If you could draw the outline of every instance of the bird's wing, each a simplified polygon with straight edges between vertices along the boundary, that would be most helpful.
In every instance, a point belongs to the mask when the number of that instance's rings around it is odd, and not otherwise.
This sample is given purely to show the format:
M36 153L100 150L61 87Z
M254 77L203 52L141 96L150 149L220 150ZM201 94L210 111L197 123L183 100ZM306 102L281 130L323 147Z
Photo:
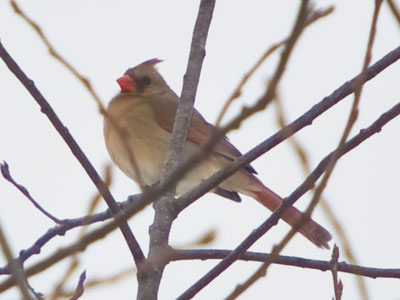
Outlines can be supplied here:
M150 101L157 101L157 103L152 103L152 105L156 121L163 129L169 132L172 132L178 101L173 101L170 97L166 98L151 99ZM194 108L191 123L188 133L187 140L193 143L200 145L206 144L211 137L215 128L213 125L208 123L195 108ZM214 147L213 152L223 156L231 160L234 160L242 155L238 149L229 142L228 138L225 135ZM256 174L256 171L249 165L244 168L249 172Z

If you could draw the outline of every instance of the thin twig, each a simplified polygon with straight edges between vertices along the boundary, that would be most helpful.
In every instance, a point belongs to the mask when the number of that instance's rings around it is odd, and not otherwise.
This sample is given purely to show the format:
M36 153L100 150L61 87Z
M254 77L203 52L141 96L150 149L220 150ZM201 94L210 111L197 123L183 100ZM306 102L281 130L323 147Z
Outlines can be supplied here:
M71 277L76 269L80 266L80 260L77 252L71 258L68 266L62 277L58 282L54 284L53 292L47 298L50 300L55 300L59 298L63 289L65 285ZM87 213L88 216L92 215L94 212L101 199L101 195L97 193L89 202L90 204ZM109 189L111 182L112 178L111 173L111 165L106 165L104 169L104 173L105 183ZM81 239L87 233L88 227L86 226L82 226L78 236L77 240Z
M27 281L27 277L22 264L17 260L13 258L12 252L6 237L4 233L1 224L0 226L0 247L5 257L8 262L8 266L11 274L12 275L11 279L17 284L23 300L34 300L30 292L29 285Z
M340 222L332 210L326 199L321 196L319 204L332 226L342 246L345 255L351 264L358 265L357 259L356 258L351 247L349 238L348 238L344 229ZM307 152L297 140L292 136L289 140L289 142L292 146L300 162L305 176L307 176L311 171L310 164ZM287 126L287 122L285 118L284 110L282 106L280 97L276 97L274 102L276 110L277 116L277 120L279 124L280 128ZM369 298L364 277L360 276L356 276L356 279L362 299L368 300Z
M354 91L354 83L359 79L360 74L337 89L330 95L326 97L297 119L285 128L281 130L259 145L250 153L244 155L205 181L196 188L182 196L178 201L183 203L178 205L180 210L191 204L196 199L215 187L228 177L241 168L248 164L253 160L265 153L284 140L306 126L311 125L312 121L327 110ZM175 171L174 174L158 189L165 189L170 183L184 175L188 169L203 160L226 130L230 129L235 124L242 119L242 113L238 118L215 134L201 149L198 153L192 155L183 161ZM392 64L400 58L400 48L399 46L369 68L367 74L367 81L369 81L389 65Z
M15 75L28 91L39 105L41 107L41 111L46 114L50 121L64 140L74 155L78 160L107 203L114 216L121 212L112 195L107 187L100 177L95 169L68 130L63 124L45 98L36 87L33 81L26 76L26 75L9 54L0 41L0 56L3 60L11 72ZM143 253L127 222L123 221L119 226L126 241L137 266L139 266L144 259Z
M73 219L66 219L62 220L62 224L47 230L45 234L40 237L32 246L26 249L20 251L20 255L16 259L21 263L23 263L32 256L41 252L41 248L52 239L57 236L63 236L70 230L79 227L103 221L108 220L113 217L109 210L89 216L82 217ZM10 274L10 270L6 267L2 267L0 270L0 275L6 274Z
M354 83L358 77L358 76L339 87L330 95L326 97L299 118L262 143L226 168L226 169L213 176L214 179L209 179L190 193L186 194L187 198L182 196L181 201L188 205L191 203L192 195L200 196L217 185L237 170L246 165L284 140L305 126L311 124L314 119L353 92ZM158 186L147 191L133 201L128 204L124 205L125 216L120 214L117 222L108 226L107 229L103 228L100 234L100 229L96 234L102 237L117 227L119 221L132 216L147 205L158 195L168 188L168 181L161 186ZM98 215L94 215L92 220L87 220L87 223L83 222L87 218L70 220L63 225L60 229L55 228L39 239L35 245L25 251L21 252L20 260L25 258L25 252L27 257L39 252L41 247L50 239L56 235L61 235L70 228L98 221L107 219L110 213L106 212ZM397 47L384 56L368 69L367 80L371 80L381 72L400 59L400 47ZM393 114L389 111L378 119L377 123L378 129L385 124L381 120L386 120ZM179 173L184 174L184 169L190 161L180 167L180 170L175 171L173 177L178 178ZM373 133L375 126L365 132ZM320 168L320 173L324 172L324 163ZM0 272L0 274L4 274L8 272L3 268ZM391 111L396 113L396 107L393 107ZM49 263L43 264L48 265Z
M83 294L84 290L84 283L86 279L86 271L82 272L79 278L78 284L74 294L70 299L71 300L76 300L80 298Z
M328 166L331 160L337 153L334 151L324 158L307 178L290 196L286 198L281 206L261 225L252 231L252 232L230 255L225 258L197 282L193 285L183 294L178 298L179 300L190 299L190 296L195 294L203 288L225 270L233 263L252 245L271 228L276 225L280 218L286 210L288 208L294 204L296 200L313 187L315 183L324 172ZM356 147L361 143L374 134L381 131L382 127L400 114L400 103L398 103L388 111L380 116L374 123L367 128L360 131L360 133L348 141L339 155L342 156Z
M399 26L400 24L400 13L399 9L393 0L386 0L386 2L387 2L390 9L398 24Z
M336 244L335 244L333 248L331 257L330 266L331 271L333 280L334 292L335 296L335 300L341 300L341 298L343 290L343 285L341 280L338 280L338 266L339 250Z
M248 81L271 54L284 45L288 41L289 37L288 37L276 43L269 47L261 57L257 61L253 67L244 75L242 79L238 85L234 90L231 95L225 103L218 117L216 122L216 126L219 127L224 116L229 108L235 100L241 96L243 88ZM330 14L335 10L333 6L326 7L328 8L317 10L313 10L309 15L307 22L306 27L312 24L316 21Z
M104 288L105 285L111 285L121 281L125 279L129 276L135 275L136 271L136 270L132 268L128 268L111 275L107 274L108 276L104 278L95 278L91 275L91 279L86 281L85 284L85 290L87 290L99 287ZM60 296L65 297L70 297L72 296L74 292L72 291L67 290L61 292Z
M68 247L58 249L51 255L47 258L43 259L29 267L26 271L27 276L31 276L39 273L65 258L70 256L77 252L81 252L85 250L87 246L103 238L108 234L115 230L118 226L118 220L114 219L108 223L97 229L87 234L81 239L75 243ZM146 206L150 203L149 199L143 198L137 198L129 208L133 211L139 212ZM13 278L9 278L9 279L0 284L0 293L16 284ZM85 221L88 219L85 217L79 220L80 223ZM118 215L120 219L124 219L124 215ZM36 250L40 253L40 248Z
M230 164L203 182L191 191L187 192L176 201L177 209L182 210L203 195L214 188L231 175L288 138L303 128L311 124L315 119L349 95L354 92L354 84L358 79L360 74L345 83L328 96L324 98L305 113L286 127L282 129L247 153ZM166 179L164 183L153 187L144 191L138 200L142 205L150 203L160 195L166 191L189 170L196 164L203 160L221 136L221 131L197 152L182 161L170 177ZM388 53L368 69L366 82L372 79L388 67L400 59L400 46ZM118 220L124 220L130 217L137 212L137 203L131 202L124 210L125 215L117 217Z
M290 35L285 44L285 48L282 52L280 59L274 74L263 97L252 107L247 109L243 109L241 115L228 124L225 128L226 130L236 128L235 126L239 126L241 122L256 112L265 108L270 101L274 98L277 87L283 75L290 56L298 39L306 26L309 13L308 0L303 0L299 10L295 24ZM202 287L197 289L193 288L196 284L189 289L180 296L179 299L191 299ZM212 275L207 279L213 280ZM215 138L218 138L218 134L215 134ZM200 283L197 287L201 287Z
M143 190L144 186L141 175L140 170L137 164L135 155L131 146L127 141L127 133L125 129L115 120L109 115L104 107L100 98L94 90L90 82L87 77L82 74L58 52L48 39L39 25L31 18L25 13L21 9L17 4L15 0L11 0L10 3L15 12L23 18L33 29L38 35L47 48L51 56L52 56L64 66L83 84L95 101L97 105L99 111L111 124L115 129L121 140L125 149L127 149L128 158L131 166L133 166L135 173L137 176L137 180L139 187Z
M12 177L9 170L9 166L8 166L7 162L3 161L2 165L0 162L0 167L3 177L17 188L37 209L47 217L57 224L61 224L61 221L48 212L43 208L41 206L38 202L33 199L29 192L24 186L17 183Z
M285 210L289 207L300 197L310 189L326 169L334 152L332 152L323 159L303 183L284 201L283 205L274 212L266 222L265 222L250 235L245 242L241 244L238 248L231 252L222 262L224 270L239 257L257 240L270 228L275 225ZM117 228L118 219L105 225L98 229L88 234L77 244L72 245L68 247L57 250L53 255L32 266L25 271L28 276L36 274L76 252L84 251L87 246L104 237ZM342 155L344 155L358 146L373 135L381 131L384 125L400 115L400 102L382 115L368 127L362 130L345 144ZM139 197L128 206L130 214L141 209L148 204L150 200L145 197ZM12 287L16 283L11 278L0 284L0 293Z
M382 1L383 0L376 0L375 3L376 3L371 25L370 33L366 52L361 73L359 79L355 82L354 93L354 99L347 123L336 150L331 158L320 184L318 186L315 190L313 197L308 207L302 216L291 229L279 244L274 247L271 257L261 266L242 284L238 285L235 289L226 299L232 300L242 293L259 279L265 275L268 268L271 264L274 255L278 255L289 242L292 238L310 218L312 213L316 206L324 189L325 188L338 160L342 155L342 149L344 149L347 139L358 115L358 106L361 95L362 88L367 76L367 71L371 58L372 45L375 37L377 21Z

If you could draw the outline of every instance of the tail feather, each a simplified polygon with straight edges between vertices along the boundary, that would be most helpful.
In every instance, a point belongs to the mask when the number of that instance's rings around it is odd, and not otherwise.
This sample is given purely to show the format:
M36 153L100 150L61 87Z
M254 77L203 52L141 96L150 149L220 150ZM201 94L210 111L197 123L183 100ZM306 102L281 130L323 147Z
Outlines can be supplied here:
M329 249L330 248L328 244L332 237L330 233L324 228L320 225L311 219L308 219L299 231L303 235L318 247L323 248ZM280 206L282 202L282 198L266 187L260 183L262 186L262 190L257 192L253 192L254 198L259 202L270 210L274 211ZM294 207L289 207L285 212L282 217L283 220L292 226L302 217L303 213Z

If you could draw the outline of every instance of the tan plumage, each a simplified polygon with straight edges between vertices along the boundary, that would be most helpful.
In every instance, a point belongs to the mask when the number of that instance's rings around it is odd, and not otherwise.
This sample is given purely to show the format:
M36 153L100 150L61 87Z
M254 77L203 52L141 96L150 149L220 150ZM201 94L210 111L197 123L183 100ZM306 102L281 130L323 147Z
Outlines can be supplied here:
M172 129L179 98L170 88L155 68L155 64L161 61L154 58L126 71L124 76L117 80L121 88L121 93L112 99L107 109L107 117L104 122L104 132L107 149L112 159L127 176L138 182L137 175L129 157L126 147L117 131L108 118L118 123L118 126L126 131L126 140L133 152L142 181L146 185L151 186L160 180L162 170ZM240 201L238 193L252 197L272 211L276 209L282 202L281 198L262 184L254 175L255 171L250 165L226 179L214 192L229 199ZM181 194L193 188L227 165L234 159L242 155L226 138L217 144L208 158L186 174L177 184L177 193ZM212 125L207 123L201 115L195 109L185 146L185 156L189 155L198 149L199 145L206 143L212 133ZM312 220L308 220L300 231L307 238L319 247L329 248L328 243L331 238L329 232ZM293 225L303 214L293 207L287 210L282 219Z

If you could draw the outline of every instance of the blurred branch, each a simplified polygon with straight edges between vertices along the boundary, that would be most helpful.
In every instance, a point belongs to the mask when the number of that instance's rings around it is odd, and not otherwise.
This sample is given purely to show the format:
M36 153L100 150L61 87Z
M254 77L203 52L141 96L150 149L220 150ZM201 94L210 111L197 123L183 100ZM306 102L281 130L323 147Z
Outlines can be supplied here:
M192 115L195 98L201 71L202 65L205 55L205 47L209 29L211 22L215 4L215 0L201 0L193 33L188 63L184 79L181 97L177 109L171 136L161 179L161 185L170 178L184 155L184 147ZM165 249L169 247L168 241L172 224L176 216L175 203L175 184L177 180L168 187L168 190L153 204L155 212L154 221L149 230L150 238L150 242L147 273L142 276L138 275L139 287L137 299L144 300L157 299L158 290L164 269L167 262L164 257Z
M180 250L170 249L168 252L169 261L174 262L189 261L198 260L202 261L209 260L220 260L225 258L232 252L231 250L209 249L196 249ZM351 264L344 262L337 262L337 270L340 272L350 274L357 275L374 279L379 278L391 278L400 279L400 269L392 269L367 267ZM279 255L274 259L273 263L276 264L326 272L331 270L331 261L316 260L291 256L285 256ZM93 278L87 281L85 285L86 289L104 285L107 284L112 284L121 280L134 273L133 269L127 269L105 278ZM263 262L271 255L267 253L247 251L238 258L242 261ZM64 292L62 295L66 297L72 295L72 292Z
M137 165L135 156L129 143L128 144L126 138L127 134L125 130L110 116L107 113L99 97L93 88L90 82L87 77L82 74L70 63L60 54L56 51L54 47L48 39L39 25L35 21L25 14L17 4L15 0L10 0L10 3L15 12L23 18L33 29L39 36L42 41L48 49L50 55L52 56L63 65L83 84L95 101L98 107L99 112L106 118L108 119L119 135L127 152L129 160L134 169L137 176L139 186L143 190L144 186L142 182L142 178L140 174L140 171Z
M193 190L186 193L179 198L173 203L181 210L188 206L200 197L217 186L223 181L237 171L250 163L303 128L311 124L315 119L349 95L354 92L354 85L361 75L358 75L345 83L328 96L324 98L301 116L284 128L280 130L269 138L241 157L237 159L222 170L218 172L203 182ZM168 190L170 186L178 180L190 169L196 164L206 157L221 135L221 131L206 143L198 152L183 160L170 176L161 184L144 191L138 199L142 203L151 203L153 198ZM391 51L375 63L375 64L368 68L367 77L365 82L372 79L388 67L400 59L400 46ZM124 210L125 216L120 216L120 221L130 217L135 213L137 208L135 203L131 202Z
M261 56L253 67L245 74L240 82L226 102L223 107L218 117L216 122L216 126L219 127L221 122L229 107L234 101L241 96L243 87L259 68L268 57L278 49L287 43L290 37L287 37L281 41L274 44ZM310 12L308 16L307 21L306 27L312 24L316 21L330 14L334 11L334 6L330 6L324 9L314 10Z
M360 74L338 88L330 95L324 98L310 109L286 127L280 130L269 138L241 157L237 159L225 168L203 182L197 187L179 198L176 202L181 210L188 206L197 199L214 188L235 172L251 162L303 128L311 124L315 119L354 91L354 84L359 80ZM202 160L205 156L207 151L209 152L215 144L217 140L221 135L221 130L201 148L202 150L183 161L174 172L172 176L166 180L163 184L157 187L157 190L165 190L176 178L180 178L190 167ZM400 58L400 46L387 54L368 69L366 81L371 80L377 75ZM129 215L129 207L127 213Z
M60 220L49 213L43 208L41 206L38 202L33 199L29 192L24 186L17 183L12 177L9 170L9 166L8 166L7 162L3 161L3 163L0 163L0 167L3 177L18 189L38 210L50 219L57 224L60 224L61 222Z
M102 227L87 234L81 239L76 243L70 246L58 249L50 256L37 262L28 268L27 267L26 272L27 276L31 276L37 274L50 267L67 257L68 257L75 253L80 252L85 250L87 246L103 238L118 227L115 223L115 221L114 221L102 226ZM12 277L0 283L0 292L6 290L16 284ZM145 204L138 202L136 209L139 211Z
M136 273L136 269L128 268L103 278L93 278L93 275L85 284L86 290L93 288L100 287L104 287L104 285L110 285L120 281L126 279L126 277L134 275ZM214 229L208 231L200 237L193 241L183 245L179 246L172 246L176 249L180 249L192 247L196 247L208 245L213 242L216 236L216 233ZM69 297L74 293L71 291L61 291L60 295L65 297Z
M238 159L227 168L204 182L193 191L186 194L179 199L186 205L191 204L192 195L199 197L220 183L237 170L246 165L284 140L302 128L312 123L314 119L344 98L353 92L353 86L358 77L356 77L344 84L296 120L259 145L254 149ZM108 224L87 236L86 245L103 237L117 227L119 221L130 217L150 203L151 203L154 197L168 188L168 181L161 185L144 192L141 196L136 198L124 207L124 215L120 214L114 223ZM39 239L36 244L27 250L21 252L20 259L24 259L40 251L40 247L46 243L46 241L57 235L61 235L68 229L85 224L82 219L76 219L77 224L73 224L75 220L71 220L66 224L59 228L54 228ZM368 69L367 80L370 80L396 61L400 58L400 46L383 57ZM391 110L384 114L372 125L367 129L362 132L362 136L368 134L367 138L375 133L373 130L379 129L385 124L395 117L399 108L395 106ZM52 264L53 259L44 260L42 265L38 264L35 268L30 268L28 275L35 274L42 268L46 268ZM93 215L93 222L106 219L109 213L108 212L101 214ZM322 161L316 171L317 172L315 176L319 177L324 170L324 166L326 162ZM0 284L0 292L5 289L9 288L12 281L8 281L8 283ZM187 164L186 163L174 172L174 177L178 177L178 173L183 171ZM65 256L60 258L56 254L55 262L69 255L64 253ZM0 273L5 273L6 269L2 268ZM300 188L298 193L302 194L302 188ZM90 222L85 219L88 225ZM79 249L78 246L72 249Z
M326 200L321 196L319 204L330 222L335 231L337 236L339 239L344 250L345 255L351 264L357 265L358 263L351 246L350 241L347 236L340 222L333 212L330 206ZM289 141L298 157L302 167L305 177L311 172L310 165L307 152L297 140L293 135L289 140ZM284 109L283 109L280 97L276 97L274 102L276 110L278 123L281 129L287 125ZM364 278L360 276L356 276L357 283L363 300L368 300L369 298Z
M108 277L102 278L93 278L93 277L85 282L85 289L87 290L92 289L98 287L104 288L105 285L109 285L114 284L122 280L127 278L128 276L136 274L136 270L132 268L128 268L128 269L123 270L115 274L109 275ZM70 297L72 296L74 292L66 290L67 291L62 291L61 296L66 297Z
M25 272L21 263L17 260L13 258L12 252L6 237L4 233L1 224L0 227L0 247L8 263L9 269L12 276L11 279L16 283L21 294L23 300L34 300L30 292L29 286Z
M290 136L304 127L311 124L314 119L344 98L353 92L353 85L358 76L344 84L303 115L283 129L234 162L229 167L210 178L203 183L193 191L182 196L180 200L187 205L191 204L192 195L199 197L220 183L237 170L246 165ZM37 273L71 254L76 251L80 251L89 244L102 238L107 234L118 227L118 222L130 217L150 203L151 203L154 197L168 188L168 181L161 185L144 192L141 196L136 198L124 207L124 215L120 214L117 216L116 221L106 225L95 231L85 236L85 241L81 241L81 245L74 245L70 248L59 252L28 269L27 273L29 276ZM400 105L397 105L389 111L381 116L375 123L352 139L354 148L365 139L377 132L388 122L400 113ZM400 46L383 57L368 69L367 80L370 80L396 61L400 58ZM299 198L307 189L307 184L312 185L312 176L318 177L323 173L326 163L326 159L320 163L315 172L307 181L295 191ZM44 241L50 236L61 235L69 227L65 225L60 230L52 229L48 233L38 240L38 242ZM40 242L37 248L35 245L26 251L21 251L21 258L24 257L24 253L30 253L29 256L40 251ZM10 279L0 284L0 292L16 284ZM184 169L188 167L188 161L174 172L174 177L178 178L179 173L184 173ZM106 212L105 215L98 214L92 218L102 219L106 215L110 213ZM76 221L80 224L84 221L80 219ZM2 273L4 274L5 269L3 268ZM82 225L76 225L74 227Z
M33 81L26 76L26 75L8 53L0 41L0 56L3 60L9 69L18 79L24 86L32 96L41 108L41 111L48 117L50 121L61 136L69 148L80 163L106 202L114 216L121 212L112 195L107 187L95 169L79 146L66 127L62 123L48 102L36 87ZM121 231L127 243L136 264L140 268L140 263L145 259L141 249L128 224L126 221L122 221L119 225Z
M79 257L77 252L72 256L68 267L64 274L58 283L54 284L53 292L51 294L48 298L50 300L54 300L58 299L61 295L65 285L73 274L75 270L79 267L80 263ZM90 203L87 215L90 216L93 214L96 207L101 199L101 194L96 193L89 203ZM104 168L104 173L105 183L109 189L111 182L112 178L111 173L111 167L108 163ZM86 226L82 226L77 239L79 241L86 233L89 227ZM83 286L82 291L83 293Z
M277 67L264 95L259 99L255 105L249 108L243 108L241 114L233 120L222 130L216 133L214 137L215 141L221 137L222 137L222 132L239 127L242 121L258 111L263 110L274 97L278 85L283 75L294 47L306 25L309 14L308 0L303 0L299 9L296 21L291 33L285 44L285 47L282 52ZM190 299L194 296L207 284L211 281L222 272L217 272L209 276L206 275L190 288L183 293L178 299L182 300L185 299ZM213 138L211 138L208 144L211 144Z
M197 238L190 242L182 245L174 245L173 247L176 249L186 249L196 247L200 247L204 246L209 245L214 242L217 236L217 232L216 229L211 229L206 232L198 238Z
M275 225L286 208L290 206L300 197L312 187L325 170L335 152L333 152L325 157L308 177L305 182L301 185L287 198L279 209L271 215L271 217L252 233L236 250L231 252L222 262L224 267L221 272L228 267L239 257L260 237L274 225ZM100 228L86 235L78 243L65 248L60 249L48 258L27 269L26 274L30 276L39 272L47 268L73 253L84 250L87 246L96 241L103 238L117 227L114 220L112 223L107 224ZM343 155L355 148L370 137L382 130L383 126L392 120L400 114L400 102L382 115L372 124L368 127L362 130L345 144L342 154ZM139 197L128 207L130 211L138 211L148 204L146 197ZM11 278L0 284L0 292L2 292L15 284L14 280ZM83 218L79 221L85 220L87 218Z
M286 198L281 206L262 224L258 228L254 229L250 235L233 251L211 270L183 294L177 299L189 299L190 296L195 294L204 287L237 260L241 255L273 226L276 225L279 220L288 207L292 206L296 200L313 187L315 183L325 171L329 165L332 159L338 153L334 151L324 158L307 178L290 196ZM400 103L399 103L383 114L372 124L367 128L362 130L345 144L339 155L342 156L358 146L360 144L374 134L381 131L383 126L392 120L400 114Z
M400 25L400 13L399 9L393 0L386 0L387 3L393 15L397 21L398 25Z
M93 88L88 78L79 73L77 69L70 64L63 56L56 51L54 47L48 39L39 25L32 19L24 13L18 5L15 0L10 0L10 3L15 13L21 16L34 30L38 34L40 38L47 48L51 56L52 56L62 64L82 83L87 89L91 95L95 100L98 106L99 111L103 114L104 109L101 101L99 97Z
M271 256L258 268L256 272L252 275L242 284L238 285L234 291L226 298L231 300L236 298L259 279L265 275L268 268L271 264L275 255L279 254L303 225L310 219L312 213L319 201L320 197L328 182L335 167L337 162L344 153L344 149L346 145L346 141L357 118L358 114L358 106L361 95L362 89L367 77L367 72L371 57L372 46L375 38L376 30L376 26L382 2L382 0L375 0L375 7L371 24L370 33L366 52L361 73L359 77L355 82L354 89L354 99L347 123L341 138L337 147L330 159L320 183L315 190L311 201L308 207L299 220L294 225L278 245L274 246Z
M104 221L113 217L109 210L106 211L89 216L86 216L74 219L66 219L62 220L62 224L54 227L47 230L47 232L38 239L32 246L27 249L20 251L20 255L16 258L20 263L24 263L30 257L41 252L41 248L48 242L53 238L57 236L65 236L66 232L77 227L88 225L98 222ZM0 268L0 275L9 274L11 273L7 266Z

